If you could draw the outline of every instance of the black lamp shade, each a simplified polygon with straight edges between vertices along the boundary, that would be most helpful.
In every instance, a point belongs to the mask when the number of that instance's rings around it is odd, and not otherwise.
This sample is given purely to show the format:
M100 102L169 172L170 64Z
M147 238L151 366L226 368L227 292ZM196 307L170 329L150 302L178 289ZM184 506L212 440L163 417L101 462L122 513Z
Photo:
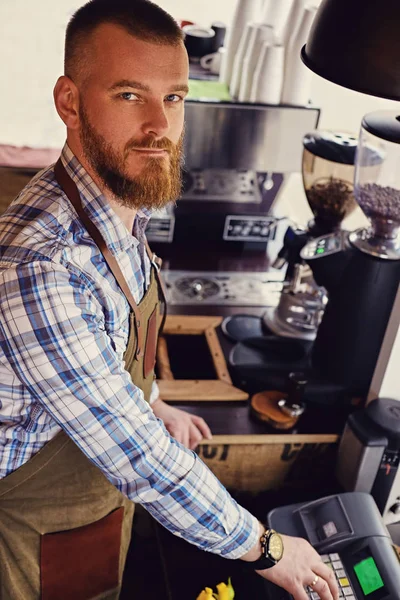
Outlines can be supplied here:
M400 100L400 0L323 0L319 8L313 23L306 46L302 50L302 60L311 70L326 79L348 88L371 95L394 100Z

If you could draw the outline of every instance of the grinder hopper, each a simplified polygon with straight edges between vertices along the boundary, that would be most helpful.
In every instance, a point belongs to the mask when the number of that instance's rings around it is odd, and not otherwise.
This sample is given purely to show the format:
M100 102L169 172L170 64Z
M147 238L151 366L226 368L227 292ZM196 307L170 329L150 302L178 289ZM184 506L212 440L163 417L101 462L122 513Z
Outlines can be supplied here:
M400 117L398 112L390 111L379 111L365 115L362 122L359 147L357 153L355 179L355 197L361 208L370 221L370 228L356 231L350 237L351 243L363 252L383 259L400 260Z
M304 187L308 202L314 215L314 221L309 224L309 233L314 237L333 232L340 227L342 221L357 208L353 193L354 167L357 145L357 139L353 136L345 133L325 131L315 131L306 135L303 141L304 148L302 169Z

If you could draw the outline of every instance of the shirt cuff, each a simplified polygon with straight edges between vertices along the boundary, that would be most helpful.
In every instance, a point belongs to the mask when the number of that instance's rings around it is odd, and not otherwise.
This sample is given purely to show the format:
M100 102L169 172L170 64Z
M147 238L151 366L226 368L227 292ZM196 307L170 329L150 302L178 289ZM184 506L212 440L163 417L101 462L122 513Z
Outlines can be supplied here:
M240 517L234 530L230 532L229 537L225 539L217 544L211 545L204 549L228 559L239 559L252 549L256 544L259 538L260 525L258 519L241 506L237 505Z
M151 405L159 398L159 388L157 383L154 379L152 386L149 402L150 406Z

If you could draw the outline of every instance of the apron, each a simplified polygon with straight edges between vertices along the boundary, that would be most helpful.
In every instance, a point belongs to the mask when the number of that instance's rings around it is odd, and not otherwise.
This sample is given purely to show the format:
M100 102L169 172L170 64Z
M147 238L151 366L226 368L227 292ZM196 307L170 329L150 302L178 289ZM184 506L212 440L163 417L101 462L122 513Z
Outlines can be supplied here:
M60 432L25 464L0 481L0 600L116 600L119 596L126 556L130 541L134 504L113 486L102 473L64 432ZM100 233L83 210L78 190L59 159L55 166L55 175L86 228L99 248L131 307L129 339L124 357L125 368L130 374L135 385L143 390L145 399L149 401L153 380L158 333L165 319L161 317L160 304L165 304L165 296L159 272L161 261L146 248L152 264L150 285L140 303L136 304L117 262L108 249Z

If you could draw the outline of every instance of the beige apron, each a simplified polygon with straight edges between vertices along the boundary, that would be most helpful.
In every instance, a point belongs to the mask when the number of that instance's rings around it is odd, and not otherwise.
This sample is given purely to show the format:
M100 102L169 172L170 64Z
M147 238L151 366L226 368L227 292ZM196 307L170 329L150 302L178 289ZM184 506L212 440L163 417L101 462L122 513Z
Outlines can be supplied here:
M97 467L91 462L65 433L61 432L21 467L0 481L0 600L90 600L99 599L116 600L119 596L124 566L130 540L134 504L111 484ZM131 307L129 340L124 358L125 366L135 384L144 391L145 400L149 400L153 381L156 345L161 320L159 306L165 299L159 274L159 260L147 250L153 265L150 285L138 307L116 262L107 248L99 232L83 211L78 190L59 160L55 168L56 177L78 214L81 220L101 251Z

